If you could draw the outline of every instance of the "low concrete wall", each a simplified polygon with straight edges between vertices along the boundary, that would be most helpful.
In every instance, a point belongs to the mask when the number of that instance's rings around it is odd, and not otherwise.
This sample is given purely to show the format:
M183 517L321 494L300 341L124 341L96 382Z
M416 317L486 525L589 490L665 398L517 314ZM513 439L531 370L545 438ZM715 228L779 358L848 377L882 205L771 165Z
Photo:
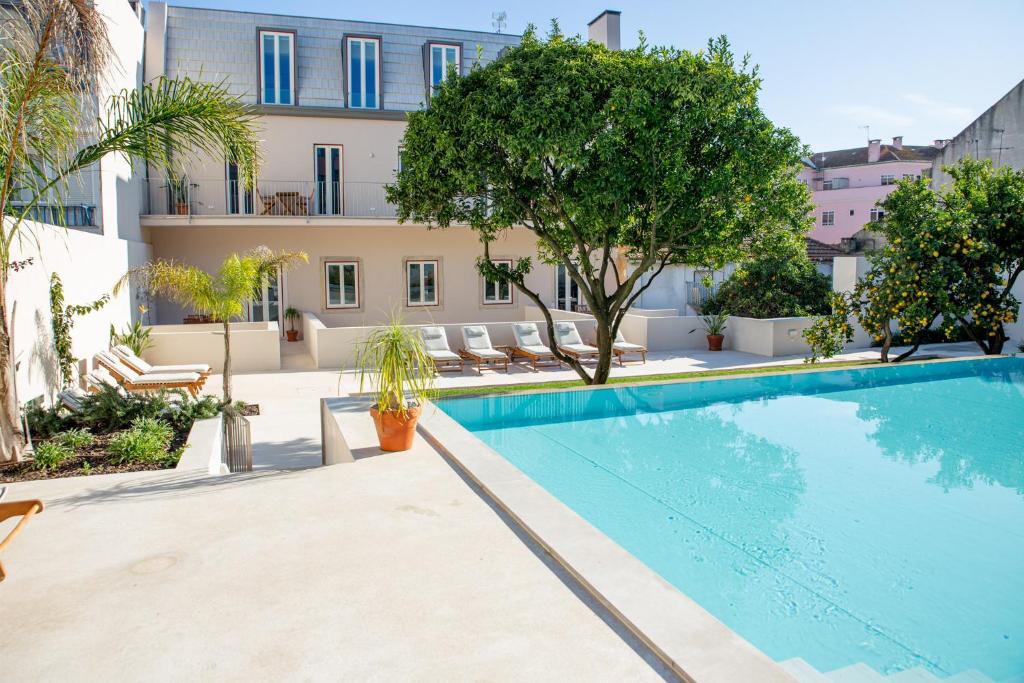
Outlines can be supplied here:
M175 469L181 471L204 470L209 474L224 474L228 472L226 464L222 463L223 437L222 415L217 417L195 421L190 432L184 452Z
M801 334L814 323L812 317L795 317L764 319L759 319L740 317L731 317L727 323L726 338L728 346L733 350L771 357L804 354L809 354L809 347Z
M153 345L143 353L145 360L154 365L169 364L208 363L215 372L222 372L224 351L223 326L218 323L190 325L183 324L150 326ZM280 334L277 322L239 322L230 324L231 340L232 370L236 372L275 370L280 369Z

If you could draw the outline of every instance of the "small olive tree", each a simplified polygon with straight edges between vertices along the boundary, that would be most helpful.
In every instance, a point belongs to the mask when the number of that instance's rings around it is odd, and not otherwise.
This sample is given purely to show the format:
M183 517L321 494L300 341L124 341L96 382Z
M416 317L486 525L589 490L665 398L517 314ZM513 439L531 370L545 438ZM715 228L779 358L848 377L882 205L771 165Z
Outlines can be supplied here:
M914 354L928 330L941 319L941 328L948 338L958 328L986 354L1000 354L1008 338L1004 326L1018 319L1020 303L1011 291L1024 268L1024 172L1008 168L994 169L989 161L966 159L946 169L953 182L935 191L926 180L902 181L883 203L885 218L878 228L888 243L871 261L871 269L850 293L834 295L832 314L821 318L805 334L812 347L812 360L833 355L853 338L849 317L855 317L869 334L882 344L882 360L887 361L896 325L902 338L911 342L910 348L895 358L897 362Z
M512 284L542 311L552 340L554 324L543 293L525 285L534 259L521 257L509 269L490 260L490 245L507 230L522 227L536 235L539 260L564 266L596 321L599 360L592 373L552 344L552 352L589 383L605 383L610 372L612 343L628 309L668 264L685 262L719 266L740 256L749 244L774 231L804 232L809 205L806 188L795 179L803 148L795 135L772 124L758 106L759 76L745 59L737 64L724 37L710 42L705 52L646 47L619 51L559 34L556 24L546 41L528 30L521 43L484 67L477 65L463 78L447 78L425 110L411 114L403 143L403 167L387 195L398 207L399 218L440 226L467 224L479 235L483 246L478 271L488 279Z

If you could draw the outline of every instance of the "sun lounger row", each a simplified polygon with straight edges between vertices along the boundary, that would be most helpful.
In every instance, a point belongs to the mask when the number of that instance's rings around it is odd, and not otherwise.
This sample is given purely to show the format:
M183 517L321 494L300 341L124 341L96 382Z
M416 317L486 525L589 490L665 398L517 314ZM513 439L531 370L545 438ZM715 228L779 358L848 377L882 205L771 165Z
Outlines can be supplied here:
M486 366L496 368L500 366L507 372L509 362L521 357L529 360L534 370L540 365L556 365L560 367L562 362L542 340L536 322L512 323L512 330L515 344L503 351L493 346L486 325L468 325L461 328L463 345L456 355L449 346L444 328L440 326L424 326L420 332L426 352L432 358L436 372L452 370L462 372L466 360L475 363L478 373ZM554 324L556 346L561 353L579 360L597 357L599 353L597 348L583 342L575 323L568 321L559 321ZM613 351L621 366L626 355L637 354L646 363L647 348L627 342L619 331L613 346Z
M205 364L155 366L148 363L135 354L126 346L118 346L110 351L100 351L94 356L97 366L86 378L91 388L103 384L117 383L127 391L137 392L156 391L163 389L184 389L194 396L198 396L210 373L210 366ZM77 398L73 395L62 396L60 400L70 407Z

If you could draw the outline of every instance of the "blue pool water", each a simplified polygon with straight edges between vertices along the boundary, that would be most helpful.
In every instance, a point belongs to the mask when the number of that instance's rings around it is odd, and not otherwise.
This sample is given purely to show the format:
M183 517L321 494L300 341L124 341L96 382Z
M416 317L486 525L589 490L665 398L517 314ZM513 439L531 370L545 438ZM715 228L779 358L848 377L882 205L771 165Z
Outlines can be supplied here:
M998 681L1024 673L1024 359L1010 358L661 385L439 401L442 409L523 472L775 660L801 657L823 672L861 661L885 674L922 665L941 677L974 668Z

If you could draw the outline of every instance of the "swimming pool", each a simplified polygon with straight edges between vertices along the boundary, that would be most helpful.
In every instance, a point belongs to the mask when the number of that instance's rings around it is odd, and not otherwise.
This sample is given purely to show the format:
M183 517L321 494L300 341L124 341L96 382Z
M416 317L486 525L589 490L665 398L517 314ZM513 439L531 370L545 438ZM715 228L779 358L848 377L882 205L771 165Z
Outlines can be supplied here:
M1008 358L802 373L787 375L438 401L442 410L576 512L773 659L802 658L823 672L862 662L885 674L921 665L941 677L974 668L996 681L1024 673L1024 359Z

